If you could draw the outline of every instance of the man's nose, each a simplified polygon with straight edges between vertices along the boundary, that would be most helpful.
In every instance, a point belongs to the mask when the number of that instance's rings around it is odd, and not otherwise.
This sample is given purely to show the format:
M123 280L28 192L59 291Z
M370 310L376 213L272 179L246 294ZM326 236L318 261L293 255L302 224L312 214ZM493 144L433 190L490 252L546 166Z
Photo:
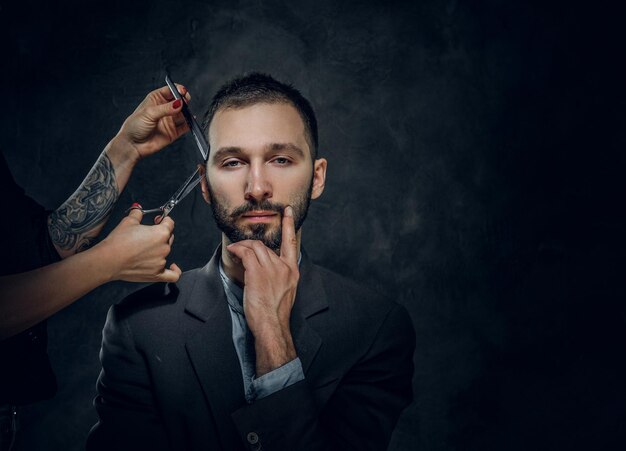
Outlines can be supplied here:
M262 167L251 167L246 183L245 194L245 199L249 201L254 200L258 202L272 197L272 189L271 184L267 178L265 172Z

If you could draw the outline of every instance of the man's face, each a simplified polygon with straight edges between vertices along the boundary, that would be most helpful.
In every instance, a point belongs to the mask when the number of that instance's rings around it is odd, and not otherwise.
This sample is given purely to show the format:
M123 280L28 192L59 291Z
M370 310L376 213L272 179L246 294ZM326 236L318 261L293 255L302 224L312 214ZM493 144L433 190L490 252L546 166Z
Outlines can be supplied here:
M282 213L287 204L293 207L296 230L300 228L306 216L311 198L318 198L322 191L325 174L325 159L313 162L306 138L304 124L296 109L287 103L260 103L242 108L228 108L216 112L209 129L209 142L211 151L207 163L207 174L208 184L204 184L206 200L210 203L218 226L232 243L246 239L261 240L264 244L275 251L280 250Z

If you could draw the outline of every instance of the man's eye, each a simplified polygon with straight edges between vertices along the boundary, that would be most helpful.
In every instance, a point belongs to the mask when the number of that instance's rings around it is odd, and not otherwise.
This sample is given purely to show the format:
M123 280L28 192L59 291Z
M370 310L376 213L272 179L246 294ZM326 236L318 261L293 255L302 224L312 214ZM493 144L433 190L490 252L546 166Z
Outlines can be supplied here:
M272 160L276 163L280 165L288 165L290 162L290 160L286 158L282 157L279 157Z
M241 162L237 160L227 160L229 161L225 161L222 165L224 167L235 167L239 166Z

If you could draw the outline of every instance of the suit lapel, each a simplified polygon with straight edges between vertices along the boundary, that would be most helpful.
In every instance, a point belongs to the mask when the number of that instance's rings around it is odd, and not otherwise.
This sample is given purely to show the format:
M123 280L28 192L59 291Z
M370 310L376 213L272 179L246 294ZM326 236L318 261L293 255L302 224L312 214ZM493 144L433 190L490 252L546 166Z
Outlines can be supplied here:
M302 251L302 259L300 265L300 272L301 276L298 287L295 301L291 316L290 325L296 351L301 361L305 375L306 375L321 345L322 341L318 334L309 324L307 319L316 314L325 311L328 307L328 302L317 267L313 265L304 251Z
M196 326L189 329L186 340L186 349L197 377L210 407L223 449L234 449L241 444L231 442L238 436L230 414L245 404L242 375L232 338L232 327L230 314L219 273L218 264L220 256L219 247L209 263L202 269L186 302L186 312L196 319Z
M192 316L194 325L188 329L186 340L187 353L211 410L223 449L234 449L240 446L239 441L233 442L239 436L230 415L245 403L241 370L232 339L232 326L230 313L219 273L218 263L221 256L221 247L218 247L208 264L200 269L193 287L184 301L186 313ZM307 321L308 318L327 309L328 303L318 270L303 252L300 268L301 276L293 309L290 324L296 350L306 375L323 341Z

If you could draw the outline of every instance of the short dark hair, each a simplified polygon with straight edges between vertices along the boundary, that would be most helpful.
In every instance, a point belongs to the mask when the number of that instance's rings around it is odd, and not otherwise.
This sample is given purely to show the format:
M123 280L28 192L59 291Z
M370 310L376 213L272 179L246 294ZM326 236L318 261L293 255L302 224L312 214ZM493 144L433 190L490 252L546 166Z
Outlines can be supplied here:
M253 72L233 79L222 86L214 96L210 105L204 116L203 125L204 132L208 139L208 130L213 117L220 109L231 108L242 108L260 103L287 103L295 107L304 123L306 138L310 148L312 160L316 160L318 149L318 134L316 117L310 102L296 89L292 86L278 81L269 75L257 72Z

